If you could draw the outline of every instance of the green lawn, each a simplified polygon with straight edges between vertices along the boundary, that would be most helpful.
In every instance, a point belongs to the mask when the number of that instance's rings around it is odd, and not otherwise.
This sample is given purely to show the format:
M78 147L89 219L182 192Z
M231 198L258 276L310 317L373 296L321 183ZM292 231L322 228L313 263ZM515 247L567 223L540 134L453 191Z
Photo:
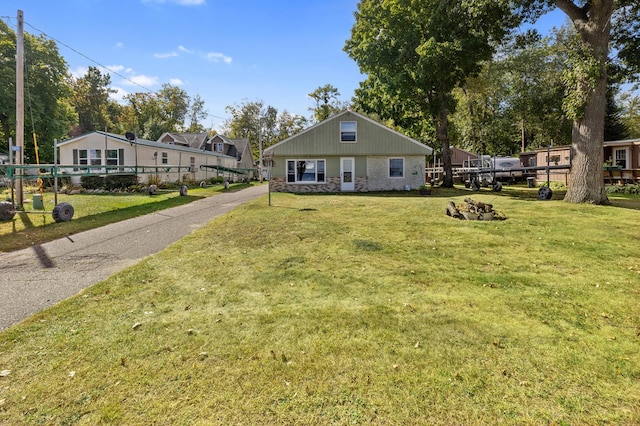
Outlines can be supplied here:
M640 201L634 197L613 198L614 207L568 204L561 201L536 201L529 192L510 189L502 193L435 190L428 198L403 193L375 195L308 195L272 194L272 207L267 206L266 197L236 209L161 252L62 303L0 333L0 425L68 424L184 425L235 424L388 424L631 425L640 424ZM491 222L461 221L444 216L447 201L461 202L467 196L493 204L508 220Z
M180 196L178 190L170 191L163 191L153 196L142 193L116 193L94 194L89 193L73 195L59 194L57 198L58 203L70 203L74 209L72 221L56 223L52 217L51 212L56 204L54 194L45 192L43 198L44 210L34 210L31 203L33 194L29 193L25 194L24 212L17 213L11 221L0 221L0 252L12 251L28 247L108 224L188 203L200 198L214 195L220 192L226 191L222 185L215 185L205 188L195 188L189 190L187 196ZM242 189L246 184L232 184L228 190ZM2 200L10 201L10 193L7 189L2 195Z

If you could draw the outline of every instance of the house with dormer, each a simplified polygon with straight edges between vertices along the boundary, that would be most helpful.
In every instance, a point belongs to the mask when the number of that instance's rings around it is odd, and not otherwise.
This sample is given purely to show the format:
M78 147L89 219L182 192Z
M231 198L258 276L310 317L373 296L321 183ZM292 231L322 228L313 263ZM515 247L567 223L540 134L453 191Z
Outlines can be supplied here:
M359 113L347 110L308 128L301 132L265 149L265 158L269 159L271 170L269 182L271 190L278 192L306 193L315 192L362 192L416 189L425 184L425 170L426 156L432 154L432 148Z

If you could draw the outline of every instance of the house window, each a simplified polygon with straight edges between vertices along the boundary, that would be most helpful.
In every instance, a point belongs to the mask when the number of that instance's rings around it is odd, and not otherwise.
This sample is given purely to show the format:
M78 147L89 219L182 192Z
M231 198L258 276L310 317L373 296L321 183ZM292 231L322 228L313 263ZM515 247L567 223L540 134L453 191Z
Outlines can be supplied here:
M614 154L615 161L615 165L618 166L622 167L622 169L627 169L627 149L615 149Z
M389 178L404 178L404 158L389 158Z
M78 150L78 160L77 164L82 165L87 165L88 163L88 151L85 149L80 149L82 150Z
M287 183L325 183L325 160L287 160Z
M117 149L110 149L106 150L106 165L111 166L120 164L118 155L119 153Z
M547 163L553 163L556 165L558 165L560 161L561 157L560 155L550 155L552 156L547 156L546 159Z
M224 147L223 143L217 143L217 151L219 152L223 152Z
M90 161L90 165L102 165L101 150L97 149L90 149L89 151Z
M166 152L162 152L162 164L168 164L168 153Z
M196 164L195 166L196 161L195 157L190 157L190 172L195 172L196 170Z
M346 143L355 143L357 140L357 122L353 121L344 121L340 123L340 141Z

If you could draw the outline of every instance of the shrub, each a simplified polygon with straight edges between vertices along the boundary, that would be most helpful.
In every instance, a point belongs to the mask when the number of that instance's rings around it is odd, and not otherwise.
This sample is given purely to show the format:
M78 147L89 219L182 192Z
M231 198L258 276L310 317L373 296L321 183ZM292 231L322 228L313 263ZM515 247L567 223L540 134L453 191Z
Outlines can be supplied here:
M131 186L138 184L138 177L133 174L129 175L113 175L111 176L107 175L104 179L104 188L108 190L122 189L126 189Z
M613 194L617 193L622 194L640 194L640 184L627 184L625 185L617 185L607 186L606 190L608 194Z
M103 178L99 176L81 176L80 181L83 188L88 189L102 189L104 186Z

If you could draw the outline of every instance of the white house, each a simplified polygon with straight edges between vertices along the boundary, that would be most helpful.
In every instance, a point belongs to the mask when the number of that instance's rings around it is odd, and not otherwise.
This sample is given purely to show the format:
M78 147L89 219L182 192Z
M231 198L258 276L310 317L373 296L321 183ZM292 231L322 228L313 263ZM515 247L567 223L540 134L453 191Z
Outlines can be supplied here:
M182 181L186 177L195 181L202 181L217 176L222 173L210 166L217 166L221 168L233 169L237 167L237 158L217 152L193 148L188 146L178 145L146 140L137 138L131 141L124 136L98 131L69 139L58 144L59 152L59 165L64 166L71 166L64 169L72 175L72 180L78 184L81 175L89 172L96 175L104 174L110 170L115 170L135 173L136 169L141 183L147 182L150 176L164 182L173 182ZM106 169L98 166L112 166ZM88 169L87 166L96 166ZM85 166L79 168L72 166Z

